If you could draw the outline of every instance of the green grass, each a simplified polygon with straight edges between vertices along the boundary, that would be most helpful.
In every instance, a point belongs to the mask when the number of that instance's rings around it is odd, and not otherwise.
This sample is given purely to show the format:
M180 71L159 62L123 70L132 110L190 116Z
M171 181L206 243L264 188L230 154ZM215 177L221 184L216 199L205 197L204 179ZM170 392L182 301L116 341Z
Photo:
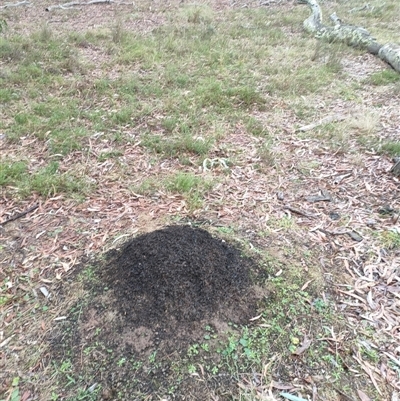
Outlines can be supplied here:
M28 136L34 136L47 144L48 156L58 155L60 159L87 146L88 138L95 132L104 132L104 138L121 143L129 143L130 139L125 133L144 123L145 129L138 130L142 147L162 158L177 158L182 161L201 164L225 133L234 130L238 124L244 123L247 133L268 138L268 142L259 153L266 165L274 163L269 144L273 142L265 124L251 114L268 110L268 95L273 94L290 99L298 93L304 94L322 91L334 80L336 71L325 64L313 63L306 53L299 58L299 51L309 39L298 38L278 53L271 44L279 44L285 36L280 25L274 24L266 10L237 10L228 12L227 17L219 21L209 6L181 6L179 13L172 15L167 23L142 36L126 28L121 17L109 29L104 27L80 33L57 34L46 24L29 37L15 33L0 38L0 55L5 63L8 78L1 78L0 98L8 105L2 127L9 141L16 143ZM94 44L108 55L107 61L98 67L104 70L96 80L91 79L89 73L95 68L90 59L84 59L78 49ZM111 78L107 75L108 68L117 63L124 71L118 76ZM300 22L300 16L287 20L288 25ZM52 188L65 187L60 182ZM49 187L39 193L48 193ZM290 82L285 77L290 74Z
M203 178L190 173L183 173L179 172L167 179L166 187L169 191L180 193L188 193L198 189L203 186L204 186L204 182Z
M392 156L400 156L400 141L384 141L380 146L380 150L383 152Z
M149 178L143 179L139 185L135 185L130 188L133 193L141 195L154 195L158 190L162 188L162 183L156 178L151 177L153 178Z
M10 184L14 184L22 179L26 175L27 171L27 163L22 161L13 162L5 160L0 162L0 186L5 186Z
M198 176L192 173L177 172L171 176L166 179L165 184L165 188L170 191L174 193L179 193L185 195L187 202L189 210L193 210L201 208L203 204L204 195L207 191L211 189L213 185L212 181L206 179L200 176Z
M400 249L400 232L396 231L385 231L381 233L378 235L383 246L387 249L391 250L396 249Z
M213 185L212 181L201 176L190 173L179 171L167 177L152 177L144 179L139 185L135 185L130 188L133 193L137 194L150 196L155 194L159 190L165 191L165 190L175 194L180 194L184 196L187 202L187 204L190 210L194 210L202 206L205 193L211 189Z
M143 137L142 145L158 154L163 155L166 157L174 157L185 154L191 154L201 156L207 154L211 147L213 142L212 138L192 137L194 136L188 133L170 138L159 135L148 134Z
M76 195L81 196L86 194L90 190L90 186L84 179L77 177L70 173L59 173L59 164L56 162L50 162L47 166L40 168L31 174L28 170L28 163L23 161L12 162L4 160L0 164L0 187L11 187L16 189L19 196L24 197L32 193L36 193L45 197L51 196L61 192L71 195Z
M391 84L400 81L400 74L397 72L391 69L388 69L374 73L368 79L373 85L378 86L382 86Z

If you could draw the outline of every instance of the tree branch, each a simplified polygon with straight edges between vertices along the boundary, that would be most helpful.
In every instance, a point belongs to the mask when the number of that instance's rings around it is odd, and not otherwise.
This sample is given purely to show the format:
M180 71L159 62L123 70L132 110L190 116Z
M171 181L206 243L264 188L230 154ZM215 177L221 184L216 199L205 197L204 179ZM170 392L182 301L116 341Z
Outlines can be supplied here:
M332 42L337 41L345 43L349 46L365 50L372 54L377 56L397 71L400 72L400 45L390 43L383 45L377 42L375 38L371 35L369 31L362 27L344 24L339 17L334 13L329 18L336 24L332 27L322 24L322 12L320 7L316 0L298 0L298 4L307 4L311 11L311 16L304 21L303 25L306 31L315 34L316 38Z

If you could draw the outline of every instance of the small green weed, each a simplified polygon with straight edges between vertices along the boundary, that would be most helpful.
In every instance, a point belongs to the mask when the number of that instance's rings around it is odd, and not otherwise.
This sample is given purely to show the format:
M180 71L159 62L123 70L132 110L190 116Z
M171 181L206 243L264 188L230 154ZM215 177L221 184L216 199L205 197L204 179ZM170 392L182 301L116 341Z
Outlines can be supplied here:
M317 41L315 52L312 58L313 61L320 61L324 63L328 70L334 73L339 73L342 69L342 65L343 45L335 43L329 43L321 41Z
M32 36L36 40L38 40L43 43L47 43L51 41L53 37L53 33L51 29L48 24L44 24L42 28Z
M361 350L362 355L367 359L373 363L375 364L379 362L379 353L375 349L364 347L362 347Z
M20 378L18 377L14 377L12 381L12 384L10 389L9 390L9 394L6 400L0 400L3 401L20 401L21 399L21 397L19 393L19 384Z
M204 193L212 187L212 182L204 179L203 177L197 176L192 173L179 172L167 178L165 182L165 187L168 191L184 194L186 198L188 207L191 210L195 210L201 207L203 202Z
M183 22L187 22L191 24L209 23L214 19L213 11L211 8L205 5L189 5L181 8L180 12L178 14L178 18L183 20Z
M276 157L272 151L272 143L268 141L265 141L259 146L257 150L257 154L263 164L270 167L275 165L276 163Z
M199 353L199 344L193 344L189 346L187 353L188 357L192 357L192 356L200 354Z
M268 130L267 130L265 125L259 120L254 117L250 116L244 121L247 132L255 136L264 136L268 135Z
M285 230L289 230L294 228L296 224L294 219L290 217L285 215L280 219L270 219L269 223L268 225L272 227L270 228L280 228Z
M112 39L113 43L117 44L121 44L127 37L127 32L124 28L121 20L118 20L116 24L112 27L111 31Z

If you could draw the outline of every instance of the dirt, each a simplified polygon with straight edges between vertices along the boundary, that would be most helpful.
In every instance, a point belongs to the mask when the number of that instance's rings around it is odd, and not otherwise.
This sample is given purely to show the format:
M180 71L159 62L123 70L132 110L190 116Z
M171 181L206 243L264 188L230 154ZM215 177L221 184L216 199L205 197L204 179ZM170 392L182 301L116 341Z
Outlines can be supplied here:
M255 316L258 303L267 295L260 286L253 285L253 278L260 273L255 262L243 255L239 249L219 238L214 237L206 230L185 225L168 227L135 237L127 242L119 249L108 252L105 261L95 267L95 277L91 276L86 283L88 296L75 305L64 327L52 338L53 348L60 363L70 358L75 366L88 376L86 380L92 380L92 375L96 376L95 382L102 385L102 399L112 399L123 390L123 399L167 392L171 384L172 377L176 378L171 366L172 360L185 358L189 345L199 343L205 335L205 326L217 337L226 336L231 324L247 324ZM232 395L233 378L222 374L210 382L194 380L187 376L182 377L178 387L174 387L174 399L204 399L210 395L210 387L221 393L226 385ZM135 373L131 366L140 366ZM193 394L188 398L183 394ZM130 385L126 385L128 376Z

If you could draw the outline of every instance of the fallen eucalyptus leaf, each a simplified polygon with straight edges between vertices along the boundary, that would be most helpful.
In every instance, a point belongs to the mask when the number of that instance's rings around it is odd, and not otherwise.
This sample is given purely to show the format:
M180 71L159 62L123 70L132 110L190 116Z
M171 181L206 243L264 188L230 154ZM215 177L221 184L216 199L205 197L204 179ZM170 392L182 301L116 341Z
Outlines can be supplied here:
M291 401L308 401L308 400L298 397L288 393L280 393L280 397L281 396Z
M371 401L371 399L362 391L357 389L358 396L360 397L361 401Z
M300 355L306 351L310 346L312 343L312 341L305 336L303 340L302 345L295 350L295 351L291 353L295 355Z
M360 235L353 231L349 232L348 233L348 234L354 241L361 242L363 239Z
M46 287L40 287L39 290L40 290L44 297L49 298L49 294L50 295Z

